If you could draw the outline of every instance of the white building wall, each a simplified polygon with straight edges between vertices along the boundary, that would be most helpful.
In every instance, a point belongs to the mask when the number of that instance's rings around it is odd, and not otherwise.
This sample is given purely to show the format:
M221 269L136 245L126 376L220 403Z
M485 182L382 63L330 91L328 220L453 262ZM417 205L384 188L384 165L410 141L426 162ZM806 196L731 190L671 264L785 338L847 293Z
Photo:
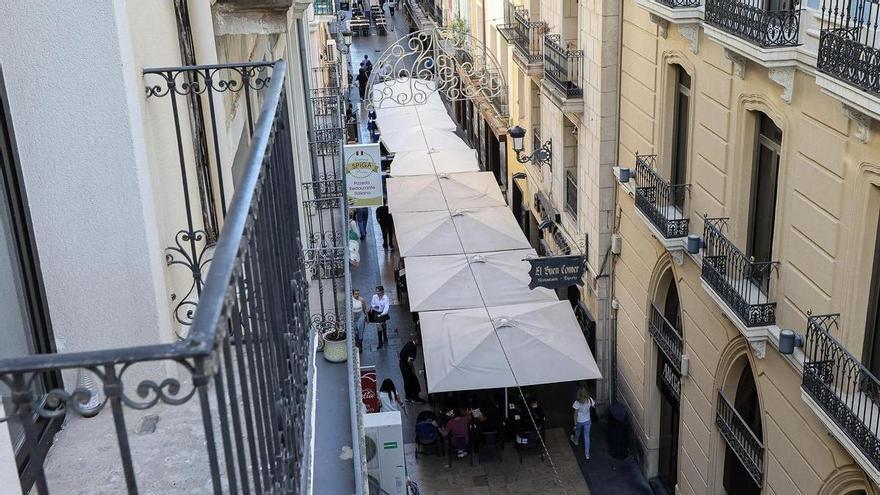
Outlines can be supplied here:
M153 191L144 143L140 102L145 91L133 55L125 5L121 0L94 0L71 3L15 2L15 16L0 14L0 62L3 66L23 175L55 334L61 352L148 344L170 338L170 322L164 299L163 261L155 218Z

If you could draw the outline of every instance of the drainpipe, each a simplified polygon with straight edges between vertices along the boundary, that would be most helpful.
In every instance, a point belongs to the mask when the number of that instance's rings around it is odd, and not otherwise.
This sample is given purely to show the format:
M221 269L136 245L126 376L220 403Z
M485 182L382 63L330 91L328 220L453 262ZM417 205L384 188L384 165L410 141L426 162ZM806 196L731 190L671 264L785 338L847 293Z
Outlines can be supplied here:
M612 376L611 374L609 397L613 403L617 397L617 308L610 308L611 303L615 300L614 285L614 271L615 259L612 255L609 267L609 277L608 300L606 304L606 325L608 325L609 313L613 312L609 338ZM619 155L621 94L620 93L620 78L622 74L622 59L623 35L618 37L617 48L617 55L618 79L616 103L616 121L615 140L617 145L614 150L614 161L619 165L620 156ZM618 215L617 197L619 185L615 181L614 194L614 207L612 215L612 233L617 233L619 226L617 221ZM623 33L623 7L622 5L618 15L618 33Z
M301 17L296 19L299 44L299 52L301 64L301 73L303 88L305 95L304 99L305 103L306 117L310 164L311 164L312 174L311 181L317 181L319 176L317 168L317 162L313 152L311 143L315 138L314 121L314 117L311 99L311 91L309 77L309 60L306 48L306 42L304 34L306 27Z

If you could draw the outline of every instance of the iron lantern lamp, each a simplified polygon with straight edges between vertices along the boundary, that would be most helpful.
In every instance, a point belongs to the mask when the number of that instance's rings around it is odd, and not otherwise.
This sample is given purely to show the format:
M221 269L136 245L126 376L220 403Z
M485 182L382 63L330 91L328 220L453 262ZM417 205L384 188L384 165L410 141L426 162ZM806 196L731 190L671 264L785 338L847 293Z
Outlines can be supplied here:
M519 126L514 126L507 131L513 142L512 146L518 162L523 163L533 162L540 165L550 165L552 157L552 140L549 140L539 147L535 148L531 155L523 156L524 149L524 139L526 134L526 130Z
M353 35L351 31L347 30L342 33L342 40L343 42L341 46L339 46L339 51L347 55L350 51L350 47L352 44L352 39Z

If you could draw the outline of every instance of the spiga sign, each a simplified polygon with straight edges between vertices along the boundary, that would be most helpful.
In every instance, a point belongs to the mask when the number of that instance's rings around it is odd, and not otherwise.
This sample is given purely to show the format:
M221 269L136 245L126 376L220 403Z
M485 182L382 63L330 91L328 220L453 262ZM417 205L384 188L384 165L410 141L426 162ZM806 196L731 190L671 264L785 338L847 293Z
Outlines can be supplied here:
M368 144L348 145L344 146L344 160L346 176L346 193L349 206L353 208L376 206L383 206L383 196L382 179L380 166L381 162L381 153L378 143Z

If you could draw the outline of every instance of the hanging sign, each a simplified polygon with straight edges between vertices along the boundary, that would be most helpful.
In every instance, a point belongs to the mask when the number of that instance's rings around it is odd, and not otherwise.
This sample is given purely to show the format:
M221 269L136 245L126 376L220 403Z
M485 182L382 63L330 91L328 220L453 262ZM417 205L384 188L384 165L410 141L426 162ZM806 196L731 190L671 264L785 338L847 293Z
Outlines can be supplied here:
M353 208L376 206L384 205L383 194L383 185L381 169L381 155L379 143L366 144L345 145L343 154L346 177L346 194L349 206Z
M658 370L658 380L661 390L670 400L676 404L680 402L681 378L677 371L673 367L665 357L661 357L662 364Z
M362 393L362 401L368 413L380 412L379 399L377 389L377 375L375 366L366 366L360 368L360 374Z
M531 280L528 288L542 287L550 289L564 288L573 285L583 285L583 279L585 267L585 258L581 255L546 257L526 259L531 265L529 273Z

